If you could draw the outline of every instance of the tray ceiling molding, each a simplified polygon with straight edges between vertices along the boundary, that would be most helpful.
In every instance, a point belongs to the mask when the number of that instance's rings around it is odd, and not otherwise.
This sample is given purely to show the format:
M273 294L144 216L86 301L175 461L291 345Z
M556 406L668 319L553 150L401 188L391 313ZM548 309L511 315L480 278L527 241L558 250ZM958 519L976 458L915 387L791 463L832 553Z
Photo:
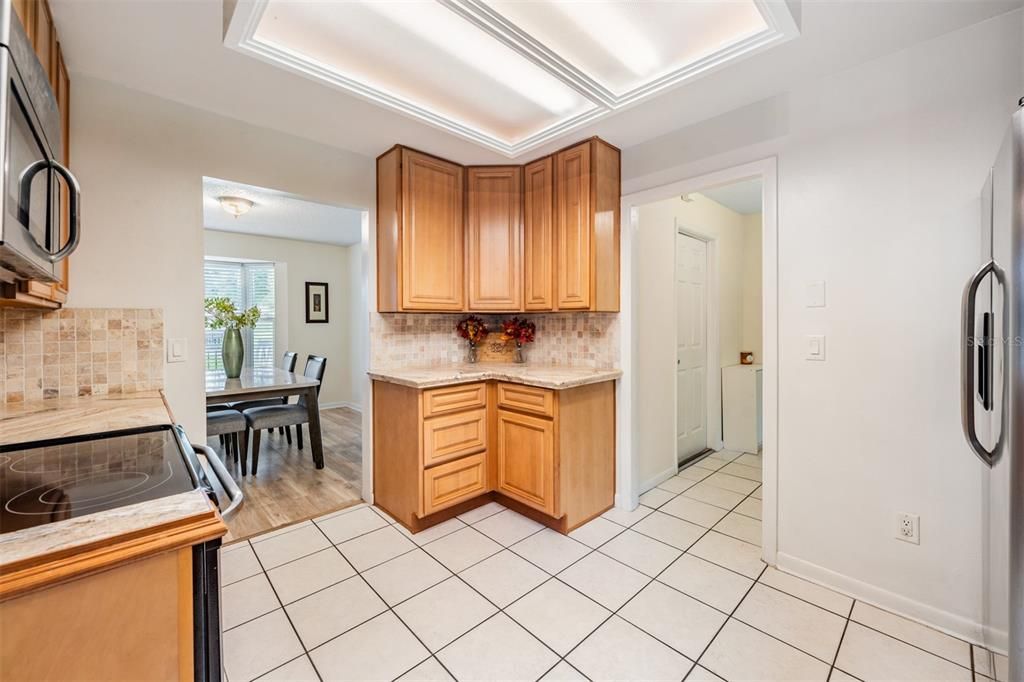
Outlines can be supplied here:
M416 103L410 99L347 76L339 71L297 51L255 38L270 0L239 0L224 27L224 44L234 50L385 107L458 136L513 159L588 124L740 59L797 37L800 29L786 0L752 0L766 25L766 29L728 44L703 57L618 95L480 0L436 0L443 6L593 103L594 107L544 127L518 140L511 141Z

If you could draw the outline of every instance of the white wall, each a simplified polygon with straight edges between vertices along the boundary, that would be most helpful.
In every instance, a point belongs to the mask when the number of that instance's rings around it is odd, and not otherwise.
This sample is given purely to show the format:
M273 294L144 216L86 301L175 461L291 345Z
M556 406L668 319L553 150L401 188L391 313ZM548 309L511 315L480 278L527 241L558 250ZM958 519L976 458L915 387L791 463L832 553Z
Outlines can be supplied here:
M80 75L74 78L71 129L71 162L83 188L82 243L71 262L71 289L68 304L75 307L158 307L164 310L166 336L188 339L189 361L165 366L166 393L176 416L194 440L205 440L203 369L203 233L201 196L203 175L268 187L333 204L367 209L374 201L374 160L209 113Z
M959 418L959 310L961 287L979 261L978 192L1021 92L1022 21L1018 11L806 85L776 98L623 151L624 195L776 154L779 161L779 352L778 561L781 566L970 637L981 633L983 469L964 444ZM921 514L921 545L894 540L895 516L901 510ZM802 304L805 283L819 279L827 280L828 308L808 309ZM806 334L827 334L827 362L809 362L802 358Z
M277 356L289 349L298 353L297 371L301 371L308 354L324 355L328 361L320 396L321 405L344 405L361 409L361 394L354 385L354 377L366 370L356 363L354 344L362 342L355 337L361 330L357 322L362 310L352 309L362 291L358 284L362 278L361 262L352 260L351 251L359 252L360 245L346 247L327 244L210 230L205 230L205 252L207 256L271 261L276 263L278 312ZM329 322L325 324L307 324L305 320L305 285L307 281L328 283Z
M744 216L700 194L692 194L688 203L677 197L639 207L639 228L634 238L635 258L644 266L638 270L634 309L636 324L642 329L674 328L676 323L675 278L675 236L677 228L714 241L718 268L719 367L737 364L741 350L754 350L758 361L761 356L760 283L760 215ZM640 427L636 429L639 458L639 478L642 490L652 487L676 470L675 404L676 376L673 370L676 363L675 335L669 334L641 334L639 342L644 350L637 358L636 381L645 406L639 415ZM708 443L714 447L721 439L721 422L708 416ZM709 397L713 402L720 403L720 385ZM757 263L755 273L748 272L750 261Z

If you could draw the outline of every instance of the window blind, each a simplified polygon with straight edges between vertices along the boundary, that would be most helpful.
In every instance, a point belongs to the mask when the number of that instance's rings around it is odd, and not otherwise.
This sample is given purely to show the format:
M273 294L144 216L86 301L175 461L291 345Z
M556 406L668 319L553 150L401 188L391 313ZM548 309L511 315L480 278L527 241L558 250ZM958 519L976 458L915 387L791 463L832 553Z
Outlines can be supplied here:
M228 297L240 311L255 305L261 310L260 320L254 328L242 330L245 347L245 367L270 368L275 365L275 297L274 264L266 262L247 263L206 259L204 263L205 297ZM205 365L207 369L223 369L221 350L224 331L207 329L205 333Z

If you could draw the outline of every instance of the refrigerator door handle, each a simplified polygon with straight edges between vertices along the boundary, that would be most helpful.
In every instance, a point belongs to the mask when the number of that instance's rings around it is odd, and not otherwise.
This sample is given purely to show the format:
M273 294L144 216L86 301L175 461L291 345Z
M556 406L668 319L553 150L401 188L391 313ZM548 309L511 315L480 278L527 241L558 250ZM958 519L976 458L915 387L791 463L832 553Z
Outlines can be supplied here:
M1005 287L1005 273L995 261L988 261L969 279L964 291L962 303L961 376L961 404L962 426L968 444L974 453L990 468L1000 458L1004 449L1006 430L1006 398L1008 382L1003 378L1002 385L1001 416L999 426L999 436L991 449L986 448L981 442L977 434L975 417L976 413L976 369L974 361L974 352L978 345L978 340L975 336L976 302L978 289L987 276L991 274L1002 288L1002 318L1004 326L1008 318L1008 304ZM1002 365L1004 373L1008 367L1008 343L1004 341L1002 345L1003 353L1003 361ZM982 341L987 344L991 337Z

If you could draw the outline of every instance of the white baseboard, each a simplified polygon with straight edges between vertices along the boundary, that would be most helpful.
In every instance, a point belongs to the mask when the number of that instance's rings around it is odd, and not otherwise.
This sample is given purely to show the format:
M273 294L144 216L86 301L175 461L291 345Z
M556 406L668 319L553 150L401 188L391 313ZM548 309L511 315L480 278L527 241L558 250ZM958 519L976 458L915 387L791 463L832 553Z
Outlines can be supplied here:
M362 412L362 405L358 403L354 403L346 401L336 401L338 402L320 403L320 409L327 409L343 407L348 408L360 413Z
M673 477L678 473L678 466L676 465L666 469L647 480L642 482L639 487L640 495L654 488L660 483Z
M778 551L777 560L779 569L870 604L979 645L1005 652L1008 645L1008 633L988 628L970 619L923 603L910 598Z

